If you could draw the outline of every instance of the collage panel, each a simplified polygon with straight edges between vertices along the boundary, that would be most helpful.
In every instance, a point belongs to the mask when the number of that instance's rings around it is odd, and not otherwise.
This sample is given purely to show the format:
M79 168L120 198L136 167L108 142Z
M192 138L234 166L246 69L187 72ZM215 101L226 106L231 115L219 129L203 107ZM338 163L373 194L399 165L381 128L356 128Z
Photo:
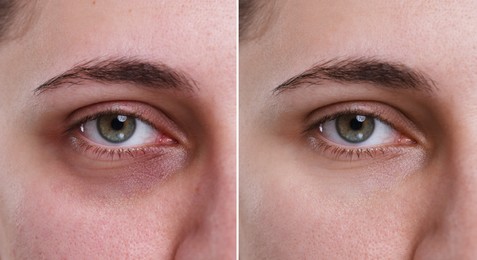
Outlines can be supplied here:
M0 259L236 259L236 4L234 0L220 1L201 0L157 1L148 0L122 1L100 0L83 1L63 0L1 0L0 6L0 114L5 119L0 135Z
M241 0L239 15L239 240L240 259L475 259L477 255L476 188L475 145L477 93L476 89L477 21L475 1L316 1L309 0L278 1Z

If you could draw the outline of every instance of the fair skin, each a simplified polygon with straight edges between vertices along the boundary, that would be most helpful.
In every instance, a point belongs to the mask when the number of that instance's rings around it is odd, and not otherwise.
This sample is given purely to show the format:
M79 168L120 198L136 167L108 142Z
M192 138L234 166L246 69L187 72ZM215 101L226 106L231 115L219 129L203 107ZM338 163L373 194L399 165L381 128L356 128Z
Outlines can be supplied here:
M477 74L475 60L477 54L476 3L471 1L448 2L434 1L276 1L270 22L260 35L242 40L240 50L240 251L244 259L470 259L477 254L477 219L477 180L475 162L477 122L475 116ZM412 72L423 77L416 85L379 79L370 80L361 74L375 70L383 76L382 66L368 67L359 72L362 80L329 76L318 79L306 78L307 82L273 92L282 83L314 66L344 71L338 61L354 61L394 65L393 69ZM341 136L333 135L336 113L364 115L372 118L378 112L379 119L388 123L384 130L389 138L373 137L373 144L359 143L344 143Z
M131 1L118 4L114 1L48 1L44 0L21 11L31 12L31 24L17 37L0 43L0 79L1 83L0 110L4 122L0 137L0 259L6 259L220 259L233 259L235 255L235 14L233 1L214 2L210 1ZM116 60L156 65L160 64L188 79L179 83L177 88L153 80L150 85L137 81L93 78L70 79L42 91L34 91L43 83L79 65L100 66ZM98 129L91 126L96 113L112 113L111 108L116 113L150 121L140 126L148 131L148 138L137 137L135 144L112 146L93 138ZM145 72L136 67L139 79ZM122 73L135 70L129 67Z

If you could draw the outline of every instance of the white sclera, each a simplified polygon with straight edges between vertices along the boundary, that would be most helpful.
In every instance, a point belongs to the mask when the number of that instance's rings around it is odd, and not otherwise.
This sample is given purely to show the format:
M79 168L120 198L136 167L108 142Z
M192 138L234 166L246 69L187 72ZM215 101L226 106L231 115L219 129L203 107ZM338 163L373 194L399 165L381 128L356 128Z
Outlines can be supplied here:
M381 146L386 144L391 143L396 140L397 131L387 124L383 122L378 119L373 118L375 126L373 131L369 138L362 142L356 143L349 142L344 139L339 134L336 128L336 119L330 120L320 125L320 131L324 137L330 141L340 145L346 146L359 147L372 147ZM360 121L361 123L360 118L356 118Z
M130 138L123 142L116 143L110 142L103 137L102 137L97 128L97 119L92 120L88 121L80 126L80 131L91 141L97 144L106 146L119 147L132 147L143 146L154 142L157 138L159 134L158 131L148 124L136 118L135 119L136 124L134 132ZM125 116L118 116L118 120L123 119L122 123L128 118Z

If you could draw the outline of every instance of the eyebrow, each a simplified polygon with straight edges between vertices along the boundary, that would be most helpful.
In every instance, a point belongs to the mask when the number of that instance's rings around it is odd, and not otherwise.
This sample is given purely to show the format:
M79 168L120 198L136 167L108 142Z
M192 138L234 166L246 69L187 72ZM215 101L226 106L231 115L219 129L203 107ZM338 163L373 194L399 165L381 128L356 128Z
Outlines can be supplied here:
M78 85L86 81L95 81L103 83L130 83L141 86L148 87L155 89L170 89L182 91L193 91L197 89L197 85L195 81L183 72L172 68L162 63L146 61L134 58L119 58L113 59L112 58L101 60L95 59L79 64L59 75L48 80L35 89L34 93L38 95L44 92L66 86Z
M295 89L299 87L313 85L321 85L325 81L332 81L340 83L349 83L360 84L367 83L375 86L393 89L408 89L428 92L432 92L437 89L434 81L430 78L421 72L399 63L393 62L389 62L373 58L358 58L356 59L349 59L339 60L335 59L326 61L316 65L305 71L285 81L272 90L274 94L278 94L288 90Z

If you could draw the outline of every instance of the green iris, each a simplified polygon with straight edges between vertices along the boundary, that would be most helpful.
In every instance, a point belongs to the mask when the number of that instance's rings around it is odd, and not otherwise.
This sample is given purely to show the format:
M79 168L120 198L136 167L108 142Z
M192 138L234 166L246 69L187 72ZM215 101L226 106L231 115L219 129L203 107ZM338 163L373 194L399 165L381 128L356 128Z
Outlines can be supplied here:
M113 114L108 115L104 115L97 118L97 128L100 134L103 138L109 142L114 143L119 143L124 142L130 138L134 134L136 127L136 120L134 117L130 117L123 115Z
M338 133L342 138L348 142L353 143L358 143L366 141L370 137L374 131L375 125L375 120L374 118L361 115L353 114L343 115L336 118L336 129Z

